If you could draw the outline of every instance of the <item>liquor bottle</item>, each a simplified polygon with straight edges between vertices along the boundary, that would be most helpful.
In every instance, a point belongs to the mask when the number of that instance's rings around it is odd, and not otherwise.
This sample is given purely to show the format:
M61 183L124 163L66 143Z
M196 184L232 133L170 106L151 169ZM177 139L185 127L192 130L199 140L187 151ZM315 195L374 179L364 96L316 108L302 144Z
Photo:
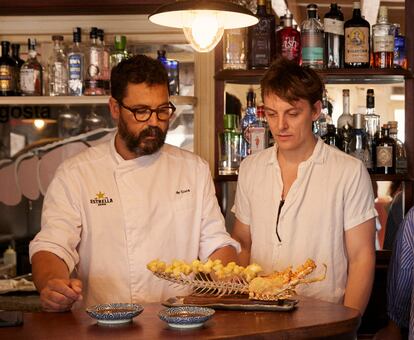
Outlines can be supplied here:
M300 64L301 56L301 41L300 32L296 29L292 27L292 23L293 17L289 10L287 10L283 23L284 27L276 32L276 39L277 55L281 56Z
M344 18L343 14L340 9L336 3L332 3L329 12L325 14L324 19L325 45L325 59L327 68L344 68Z
M389 134L391 138L393 138L396 143L396 173L406 174L407 172L407 159L406 150L404 144L398 137L398 122L396 121L390 121L388 122L389 128Z
M99 47L100 45L101 61L101 66L100 79L103 81L106 92L109 93L110 91L110 53L109 48L105 45L104 36L104 31L103 29L99 29L97 30L98 42Z
M394 47L394 67L400 68L407 68L406 47L405 38L404 36L400 34L400 24L395 24L396 30L395 28Z
M167 59L166 56L166 51L164 50L158 50L157 53L157 59L161 61L164 65L166 69L168 74L169 88L169 94L172 95L179 95L179 63L177 60Z
M314 134L319 136L322 137L327 134L327 127L329 124L333 124L331 116L329 114L329 103L326 90L324 87L322 98L322 107L321 112L318 118L313 124L313 130Z
M243 139L242 152L242 158L247 157L251 152L251 136L250 129L252 126L256 126L257 122L256 109L255 98L256 96L252 88L247 92L247 104L245 114L241 121L241 127Z
M349 89L343 89L343 110L342 114L338 117L337 126L337 130L340 141L340 149L345 152L349 154L349 145L352 135L353 116L350 113L350 104Z
M23 96L41 96L43 93L43 68L37 59L36 44L36 39L32 38L28 38L28 58L22 66L20 72L20 88Z
M228 175L237 174L238 170L241 160L241 147L242 137L238 127L238 116L234 114L225 114L223 119L224 131L219 134L219 175Z
M367 169L373 172L375 171L374 167L376 160L375 143L378 135L380 131L380 116L375 113L375 98L373 89L367 89L366 102L365 127L367 134L367 138L368 148L370 152L373 166L373 168Z
M368 68L370 64L370 23L361 17L360 2L354 2L353 9L353 14L352 18L346 21L344 25L345 39L345 50L344 63L346 68Z
M389 135L389 127L385 124L381 129L381 133L379 138L376 144L376 161L375 172L381 174L395 174L396 170L396 144L394 140Z
M239 28L235 29L230 29L226 30L224 34L223 47L223 69L247 69L247 49L246 51L247 43L247 28Z
M248 64L250 69L263 69L269 67L275 55L275 17L266 13L266 0L257 0L257 11L256 15L259 21L258 24L248 27Z
M327 132L322 138L326 144L339 148L340 143L339 138L336 132L336 129L334 124L328 124L327 127Z
M87 64L85 80L100 80L101 76L102 66L101 55L102 55L100 46L98 43L97 28L92 26L90 33L90 42L87 50L86 57L86 66Z
M0 59L0 96L13 96L17 94L17 86L16 82L17 76L16 77L17 67L17 63L13 58L9 56L10 42L8 41L2 41L1 44L2 49L2 53Z
M21 95L20 86L20 69L24 62L25 61L20 58L20 44L15 43L11 44L12 56L12 57L15 61L17 65L17 69L16 70L15 75L16 81L15 79L16 89L16 95Z
M48 65L48 76L49 96L63 96L67 95L68 76L67 65L67 58L63 50L63 36L59 35L53 35L52 38L54 44L52 54L49 60Z
M324 29L322 23L318 20L317 5L313 4L309 4L307 7L307 19L302 22L301 27L302 66L307 66L318 69L322 69L325 65L324 58Z
M351 140L349 146L349 154L354 157L361 160L363 162L367 169L372 169L372 161L368 147L365 129L365 122L363 114L353 114L353 131Z
M256 110L256 115L257 119L255 123L250 125L250 153L253 154L262 151L268 147L268 141L269 129L268 124L265 117L264 106L258 106Z
M111 69L120 63L122 60L127 59L131 56L130 55L127 50L126 47L127 42L126 37L127 36L115 35L114 42L114 44L115 50L111 53L110 58L110 67Z
M388 11L386 6L380 6L378 18L377 23L372 27L373 53L373 67L378 68L393 68L394 48L395 26L388 22Z
M83 50L81 46L81 27L77 27L73 29L73 44L68 55L68 94L74 96L80 96L83 94L84 86L84 73L85 61L84 54Z

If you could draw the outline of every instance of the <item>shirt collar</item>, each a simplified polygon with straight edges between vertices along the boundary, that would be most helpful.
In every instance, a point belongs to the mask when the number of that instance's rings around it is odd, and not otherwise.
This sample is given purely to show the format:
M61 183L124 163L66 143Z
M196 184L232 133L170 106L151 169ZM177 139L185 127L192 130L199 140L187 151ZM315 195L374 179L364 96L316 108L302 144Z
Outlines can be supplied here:
M326 146L323 140L319 137L317 137L317 142L315 146L311 156L306 160L301 163L306 163L310 162L319 164L323 164L325 160L326 150ZM268 164L278 163L276 155L277 155L278 146L276 142L273 147L272 150L273 150L270 154L269 161L268 159Z

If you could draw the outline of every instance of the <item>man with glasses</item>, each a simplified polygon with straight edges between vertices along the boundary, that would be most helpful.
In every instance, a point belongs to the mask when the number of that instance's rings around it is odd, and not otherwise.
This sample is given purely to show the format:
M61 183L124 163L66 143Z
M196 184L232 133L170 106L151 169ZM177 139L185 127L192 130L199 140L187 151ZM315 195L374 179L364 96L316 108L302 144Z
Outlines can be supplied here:
M236 219L232 235L241 245L240 259L243 266L252 261L258 263L268 272L285 268L291 265L295 268L311 257L318 265L327 264L326 280L298 288L298 293L359 309L362 314L368 301L373 281L375 258L374 238L375 234L374 219L376 215L370 177L362 162L326 144L312 134L312 122L318 119L321 109L323 83L314 71L281 58L271 66L261 81L261 89L267 121L275 141L275 146L246 158L240 166L234 208Z
M169 262L178 259L189 261L195 260L220 259L224 262L235 259L239 244L230 238L225 229L223 217L218 206L208 165L196 155L164 143L170 120L176 109L169 99L167 74L161 62L142 55L138 55L122 62L113 68L111 75L111 95L109 105L112 116L118 123L118 131L111 141L102 143L66 161L58 170L45 198L42 215L42 228L30 245L34 281L40 293L43 309L51 311L61 311L70 309L74 303L83 299L86 306L95 304L119 302L145 302L158 301L187 292L171 286L167 282L157 278L146 268L146 264L156 258Z

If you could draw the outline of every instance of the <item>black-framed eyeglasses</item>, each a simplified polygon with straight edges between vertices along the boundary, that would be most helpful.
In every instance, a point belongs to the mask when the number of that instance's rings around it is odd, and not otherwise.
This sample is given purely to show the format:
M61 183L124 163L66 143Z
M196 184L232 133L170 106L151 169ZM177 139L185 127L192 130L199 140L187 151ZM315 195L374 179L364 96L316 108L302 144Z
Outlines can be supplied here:
M166 121L170 119L170 118L176 110L176 107L170 102L166 105L162 105L156 109L152 109L149 107L141 107L133 108L126 106L121 102L118 101L119 105L132 113L137 122L147 122L155 111L158 120L162 121Z

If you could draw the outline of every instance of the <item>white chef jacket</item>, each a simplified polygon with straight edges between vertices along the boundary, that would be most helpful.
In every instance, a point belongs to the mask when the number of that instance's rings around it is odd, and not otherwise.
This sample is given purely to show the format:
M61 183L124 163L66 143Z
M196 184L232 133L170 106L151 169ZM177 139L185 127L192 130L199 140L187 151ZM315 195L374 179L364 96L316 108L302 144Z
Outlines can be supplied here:
M126 161L115 151L114 139L90 148L76 156L67 160L59 167L44 199L41 230L30 244L30 256L41 250L52 252L65 261L71 273L76 267L77 275L83 282L84 302L86 306L101 303L124 302L150 302L159 301L184 292L182 288L172 287L168 282L155 277L146 267L147 263L156 258L169 262L175 259L190 261L199 258L205 261L216 249L230 245L240 250L239 244L231 238L225 230L224 220L218 206L213 183L207 163L194 154L166 144L157 153Z
M290 189L280 213L278 228L281 243L276 236L276 224L279 205L282 196L283 184L280 169L276 155L277 146L248 157L242 162L239 173L234 210L238 220L249 226L252 240L251 253L251 262L259 263L267 272L284 269L290 265L297 266L305 262L307 258L313 259L319 267L317 273L321 274L323 262L327 265L327 275L324 281L307 285L298 286L296 291L300 294L338 303L343 301L347 277L347 259L344 232L376 216L372 187L369 175L362 162L326 144L319 138L310 158L299 165L297 177Z

